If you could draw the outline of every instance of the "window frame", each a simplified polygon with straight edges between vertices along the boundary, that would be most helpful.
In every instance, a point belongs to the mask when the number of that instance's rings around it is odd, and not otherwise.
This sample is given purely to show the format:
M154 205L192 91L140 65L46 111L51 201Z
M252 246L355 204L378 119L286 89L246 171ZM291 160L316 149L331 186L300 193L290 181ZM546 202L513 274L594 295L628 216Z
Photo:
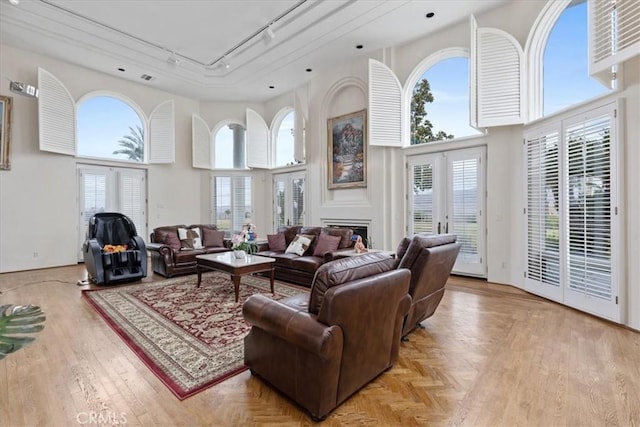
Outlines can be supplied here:
M211 142L210 140L211 148L211 170L218 170L222 171L226 170L233 171L245 171L250 169L247 164L247 138L246 131L247 133L247 128L246 124L240 121L232 119L225 119L218 122L211 130L210 134ZM245 129L244 148L244 167L240 168L233 167L229 168L216 168L216 158L215 154L216 150L216 137L218 132L225 126L229 126L230 125L236 125L241 126Z
M295 153L296 143L295 139L296 125L295 115L296 113L294 108L290 106L286 106L279 110L274 117L271 123L270 129L271 135L271 151L272 155L271 162L272 168L281 168L296 165ZM292 140L292 148L294 152L292 159L293 163L280 165L276 164L277 158L278 137L281 125L285 118L293 112L294 123L293 128L294 134Z

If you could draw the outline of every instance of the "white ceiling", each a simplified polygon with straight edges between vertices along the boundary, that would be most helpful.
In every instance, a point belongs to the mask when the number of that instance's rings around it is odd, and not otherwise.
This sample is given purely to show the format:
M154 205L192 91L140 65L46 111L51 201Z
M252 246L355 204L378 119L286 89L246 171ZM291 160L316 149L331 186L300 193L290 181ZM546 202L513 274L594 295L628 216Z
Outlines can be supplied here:
M281 94L330 69L331 65L358 56L365 56L378 49L400 44L426 36L454 23L467 19L470 13L476 14L497 6L506 0L273 0L21 0L17 6L6 0L0 0L0 43L11 45L174 93L201 100L263 101ZM262 38L262 30L272 23L275 38L268 43ZM168 62L172 51L179 62L176 66ZM220 60L225 55L230 68L223 67ZM140 80L143 73L154 77L149 81ZM429 11L436 14L431 20L424 17Z

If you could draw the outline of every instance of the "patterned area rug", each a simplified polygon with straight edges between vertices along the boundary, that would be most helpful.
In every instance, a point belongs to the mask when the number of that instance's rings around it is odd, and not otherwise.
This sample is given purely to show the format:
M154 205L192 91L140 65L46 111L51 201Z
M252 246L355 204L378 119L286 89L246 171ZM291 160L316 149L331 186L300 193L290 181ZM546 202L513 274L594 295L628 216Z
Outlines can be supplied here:
M171 279L159 282L99 290L83 290L83 296L141 359L180 400L184 399L247 369L243 362L243 340L250 328L242 316L242 304L251 294L260 293L277 300L306 291L280 282L275 283L275 296L271 294L268 279L258 276L243 276L241 281L239 303L235 303L233 285L228 274L213 272L203 274L201 288L196 288L197 279L195 275Z

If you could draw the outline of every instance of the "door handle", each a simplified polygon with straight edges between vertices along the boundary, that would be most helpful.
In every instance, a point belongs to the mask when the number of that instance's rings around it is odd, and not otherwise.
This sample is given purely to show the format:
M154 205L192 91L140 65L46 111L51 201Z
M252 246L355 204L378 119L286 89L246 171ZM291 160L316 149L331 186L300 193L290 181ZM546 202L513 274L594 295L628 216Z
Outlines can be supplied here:
M445 226L445 233L448 233L448 221Z
M438 222L437 231L438 234L442 233L441 232L441 222Z

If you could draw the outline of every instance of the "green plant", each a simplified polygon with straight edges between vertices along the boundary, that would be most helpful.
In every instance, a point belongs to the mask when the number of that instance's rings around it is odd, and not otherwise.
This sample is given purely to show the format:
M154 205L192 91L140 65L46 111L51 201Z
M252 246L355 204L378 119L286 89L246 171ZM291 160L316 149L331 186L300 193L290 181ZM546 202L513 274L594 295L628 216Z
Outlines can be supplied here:
M233 245L233 249L236 250L242 250L246 252L248 254L252 254L258 252L258 248L256 244L255 243L246 241L247 242L240 242Z
M14 352L28 345L34 341L36 337L25 336L21 334L37 333L45 328L43 322L47 319L39 306L30 305L24 306L17 306L9 304L0 306L0 359L2 359L10 353Z

